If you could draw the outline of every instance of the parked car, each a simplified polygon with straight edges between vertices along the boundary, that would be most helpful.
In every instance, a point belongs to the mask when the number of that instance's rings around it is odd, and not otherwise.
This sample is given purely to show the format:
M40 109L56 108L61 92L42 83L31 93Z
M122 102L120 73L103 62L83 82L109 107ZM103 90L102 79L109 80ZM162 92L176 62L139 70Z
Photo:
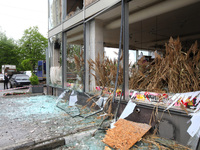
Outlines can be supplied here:
M29 76L30 78L32 76L32 72L30 71L24 71L24 74Z
M13 87L27 86L31 84L30 83L29 76L24 74L14 74L10 79L9 81L11 89Z
M0 82L3 82L4 78L4 75L2 74L0 74Z

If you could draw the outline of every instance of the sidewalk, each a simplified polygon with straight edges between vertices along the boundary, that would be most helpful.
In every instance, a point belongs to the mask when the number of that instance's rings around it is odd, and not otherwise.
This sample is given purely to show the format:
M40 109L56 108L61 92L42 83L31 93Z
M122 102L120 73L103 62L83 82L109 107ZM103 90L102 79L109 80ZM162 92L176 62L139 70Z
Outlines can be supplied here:
M0 145L1 149L23 149L21 148L30 149L27 147L37 147L37 145L48 141L52 141L59 140L63 137L74 133L91 129L96 126L100 124L101 119L97 119L97 114L87 118L86 119L80 116L72 117L64 111L56 107L56 103L57 97L51 96L46 96L14 96L0 97L0 141ZM76 106L79 108L81 115L89 113L90 109L81 109L81 106ZM64 144L62 140L60 142L60 146ZM68 107L65 102L63 103L66 108Z
M25 93L29 91L29 88L24 88L22 89L12 89L0 90L0 97L3 97L4 95L4 93L15 93L13 92L18 93Z

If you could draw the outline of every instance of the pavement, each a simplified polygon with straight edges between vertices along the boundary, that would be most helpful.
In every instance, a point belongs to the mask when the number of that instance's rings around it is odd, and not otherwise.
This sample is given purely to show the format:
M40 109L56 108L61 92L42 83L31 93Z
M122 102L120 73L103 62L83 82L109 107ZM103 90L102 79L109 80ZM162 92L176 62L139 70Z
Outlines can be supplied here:
M103 118L98 117L101 113L89 116L93 112L87 107L83 107L83 101L87 100L83 98L82 100L83 96L78 95L78 101L76 106L69 106L69 94L65 94L64 99L57 99L59 98L54 96L44 95L45 89L43 93L19 95L0 96L0 150L48 150L52 149L57 150L66 150L71 149L75 150L84 149L99 150L104 149L105 145L102 141L103 137L105 136L105 132L97 129L101 123ZM178 145L172 141L163 141L159 138L158 144L167 146L163 148L169 148L174 149L174 145ZM142 149L148 149L150 145L148 140L145 144L144 140L143 142L136 143L136 147L132 149L137 149L138 147ZM27 91L28 89L17 90L11 89L8 91L15 92L22 92L23 90ZM152 149L159 149L160 146L157 144L153 144ZM179 145L179 149L189 149ZM155 139L154 137L151 143L155 143ZM107 122L103 125L108 125L111 123Z
M31 94L29 87L31 86L18 87L14 88L10 88L10 86L8 83L8 89L4 89L4 83L0 82L0 97L4 96L5 93L30 93ZM44 88L44 94L46 95L47 94L47 90L45 86Z
M73 116L63 110L71 109L71 111L73 107L68 106L67 101L61 100L54 96L40 95L39 94L35 96L31 95L8 96L0 97L0 150L31 149L49 149L43 146L51 145L50 149L54 148L59 145L60 146L64 145L65 143L64 137L80 132L89 130L94 129L100 124L102 120L97 118L97 114L86 118L82 117L92 112L87 108L82 109L82 106L78 105L76 111L78 110L81 115ZM65 109L61 109L56 106L57 101Z

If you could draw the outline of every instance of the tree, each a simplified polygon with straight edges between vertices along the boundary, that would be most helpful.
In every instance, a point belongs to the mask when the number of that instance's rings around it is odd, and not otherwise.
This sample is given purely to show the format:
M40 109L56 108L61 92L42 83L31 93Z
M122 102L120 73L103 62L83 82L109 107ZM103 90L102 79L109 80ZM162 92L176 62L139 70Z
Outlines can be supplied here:
M25 70L30 70L34 71L35 67L36 69L36 65L39 59L40 60L44 60L45 58L45 52L48 44L48 40L43 35L39 33L37 25L33 27L29 27L31 28L25 30L23 35L21 39L19 41L19 45L21 57L22 58L21 63Z
M0 55L1 55L0 60L0 66L4 65L5 64L15 65L17 66L19 64L18 53L19 55L18 51L18 47L16 43L13 39L7 37L6 34L0 31L0 50L1 54Z

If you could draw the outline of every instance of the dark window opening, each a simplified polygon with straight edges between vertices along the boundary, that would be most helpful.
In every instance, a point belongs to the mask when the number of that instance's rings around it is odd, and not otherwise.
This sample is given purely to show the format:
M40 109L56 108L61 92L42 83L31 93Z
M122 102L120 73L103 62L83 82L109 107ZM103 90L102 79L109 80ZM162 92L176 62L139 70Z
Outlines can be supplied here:
M67 0L67 18L71 17L72 16L80 10L84 9L83 8L83 0Z
M38 71L42 71L42 66L38 66Z

